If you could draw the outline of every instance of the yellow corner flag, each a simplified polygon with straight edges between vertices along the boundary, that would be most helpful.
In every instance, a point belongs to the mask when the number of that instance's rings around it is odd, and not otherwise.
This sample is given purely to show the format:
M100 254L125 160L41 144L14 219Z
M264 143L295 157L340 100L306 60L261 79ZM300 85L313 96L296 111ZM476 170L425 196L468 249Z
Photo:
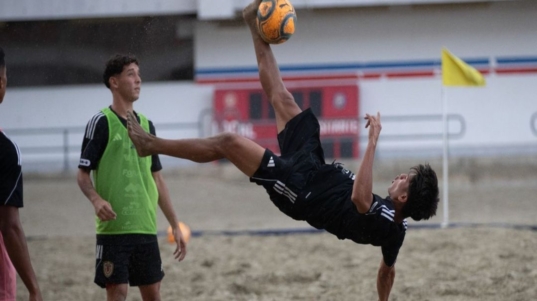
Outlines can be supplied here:
M481 73L474 68L463 61L449 52L445 47L442 51L442 78L444 86L485 86L485 80Z

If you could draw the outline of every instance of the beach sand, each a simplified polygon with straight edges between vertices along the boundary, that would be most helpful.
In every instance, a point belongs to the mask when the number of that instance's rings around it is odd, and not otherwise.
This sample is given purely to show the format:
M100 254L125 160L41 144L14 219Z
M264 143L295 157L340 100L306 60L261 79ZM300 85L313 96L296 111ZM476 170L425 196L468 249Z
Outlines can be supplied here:
M324 232L284 235L226 235L221 231L311 229L305 222L294 221L280 212L270 201L261 187L251 183L227 164L166 172L165 177L179 219L188 224L196 235L189 241L187 258L181 263L173 261L173 245L168 244L164 236L160 236L161 254L166 275L162 283L162 300L376 300L376 275L381 258L380 248L344 241ZM517 164L506 174L491 173L491 164L480 163L467 170L455 167L461 162L455 162L450 181L450 219L453 227L442 229L434 226L442 222L443 211L441 203L437 216L426 223L411 222L396 265L396 277L390 300L534 300L537 296L537 234L530 225L537 225L536 197L537 193L537 176L534 165ZM45 300L105 300L105 291L93 284L95 252L93 208L80 192L74 175L39 177L30 176L25 179L25 207L20 211L32 259ZM405 161L383 165L376 164L374 192L384 197L391 178ZM19 278L17 300L27 300L27 292ZM158 230L163 234L168 226L164 216L159 212ZM138 288L130 288L128 300L141 300ZM348 163L349 168L355 168L355 163ZM429 228L418 228L425 223Z

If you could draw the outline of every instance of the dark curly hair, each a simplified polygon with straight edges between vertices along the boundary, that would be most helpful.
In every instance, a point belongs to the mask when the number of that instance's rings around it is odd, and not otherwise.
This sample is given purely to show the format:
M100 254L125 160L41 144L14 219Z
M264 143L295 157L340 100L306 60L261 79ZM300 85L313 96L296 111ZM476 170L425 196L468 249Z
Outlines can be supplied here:
M406 217L411 217L414 221L419 221L423 219L427 220L436 214L436 212L439 200L439 195L438 180L435 171L427 164L424 165L420 164L411 168L412 179L410 181L407 201L402 210L403 216Z
M123 71L124 67L133 63L139 65L137 58L133 55L129 54L125 55L121 54L117 54L108 60L103 76L103 81L106 87L110 89L109 79L113 76L119 74Z
M4 51L0 46L0 68L6 67L5 66L5 55Z

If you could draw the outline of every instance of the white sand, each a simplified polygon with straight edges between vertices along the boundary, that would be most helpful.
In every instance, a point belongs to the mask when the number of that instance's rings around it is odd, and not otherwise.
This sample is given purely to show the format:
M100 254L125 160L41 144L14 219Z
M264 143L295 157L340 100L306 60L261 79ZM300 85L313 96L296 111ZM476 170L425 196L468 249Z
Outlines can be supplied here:
M237 236L207 235L192 238L185 261L178 263L173 261L172 248L163 237L160 242L166 275L162 284L162 300L376 300L376 274L381 258L380 249L337 240L333 235L321 233L283 236ZM497 227L464 227L451 229L410 229L396 265L397 273L391 300L534 300L537 296L537 232ZM94 249L93 208L80 192L74 176L66 178L25 179L25 207L21 211L24 228L28 236L32 259L45 300L105 300L105 292L93 283ZM278 211L261 188L229 168L211 165L196 171L181 171L179 175L167 174L166 178L178 216L195 231L308 228L307 223L294 221ZM452 221L478 223L537 224L536 204L537 182L531 171L514 173L520 176L492 177L485 167L482 172L472 175L454 170L450 187L450 212ZM382 170L376 175L375 192L384 195L393 167L381 166ZM28 300L24 285L19 280L17 300ZM130 290L128 300L141 300L135 287ZM160 212L158 228L164 231L168 225ZM440 210L431 223L441 223L442 214Z

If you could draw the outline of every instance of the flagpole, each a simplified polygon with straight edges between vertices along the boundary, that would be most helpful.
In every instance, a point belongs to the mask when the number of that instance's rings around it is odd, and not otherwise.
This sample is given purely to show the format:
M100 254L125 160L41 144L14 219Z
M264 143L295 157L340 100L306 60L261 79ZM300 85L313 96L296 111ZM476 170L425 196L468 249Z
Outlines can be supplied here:
M446 94L446 86L485 86L485 80L481 73L477 70L449 52L446 48L443 47L441 57L442 85L442 90L441 94L443 111L442 115L443 127L443 218L442 227L445 228L449 226L449 207L448 192L449 188L448 179L448 144L449 140L448 109L448 104Z
M448 157L448 136L449 128L447 114L447 110L448 106L447 103L445 87L443 85L441 94L443 111L442 113L443 129L443 217L442 228L446 228L449 224L448 191Z

